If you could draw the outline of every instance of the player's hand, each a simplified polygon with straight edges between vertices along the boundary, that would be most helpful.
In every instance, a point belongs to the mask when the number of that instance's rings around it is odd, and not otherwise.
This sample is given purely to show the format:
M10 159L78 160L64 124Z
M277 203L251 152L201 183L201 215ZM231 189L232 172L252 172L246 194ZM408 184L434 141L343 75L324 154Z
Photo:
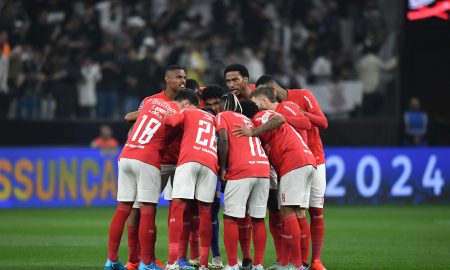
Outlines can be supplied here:
M232 130L233 135L237 136L238 137L246 136L250 137L253 136L253 128L243 125L235 124L233 125L238 127Z
M226 179L226 170L220 170L220 177L221 181L225 181Z

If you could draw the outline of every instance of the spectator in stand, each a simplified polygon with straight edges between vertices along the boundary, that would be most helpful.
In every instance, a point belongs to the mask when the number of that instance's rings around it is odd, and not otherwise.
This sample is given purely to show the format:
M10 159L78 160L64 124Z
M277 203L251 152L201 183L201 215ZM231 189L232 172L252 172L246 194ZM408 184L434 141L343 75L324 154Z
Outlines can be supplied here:
M10 99L8 83L9 60L11 52L11 48L8 41L8 36L7 32L2 31L4 32L0 32L0 118L6 118L9 108Z
M371 46L367 46L364 50L362 58L358 61L357 66L357 70L360 78L363 84L363 103L362 108L364 116L376 116L382 106L383 100L382 94L379 88L380 78L380 72L383 70L390 70L397 66L397 59L393 58L387 61L384 61L378 57L375 53L375 49Z
M81 68L81 79L78 85L78 95L79 115L81 118L85 118L93 120L96 115L97 95L97 91L96 87L97 82L101 80L102 76L101 72L100 67L97 63L93 62L92 58L88 55L83 61Z
M118 141L113 137L113 133L111 127L107 125L102 125L100 128L100 135L94 139L91 143L91 147L94 148L117 148L118 146Z
M409 110L405 111L403 116L404 120L404 128L405 126L404 135L404 144L407 145L418 146L427 144L427 139L428 115L426 112L421 110L420 100L416 97L410 98Z

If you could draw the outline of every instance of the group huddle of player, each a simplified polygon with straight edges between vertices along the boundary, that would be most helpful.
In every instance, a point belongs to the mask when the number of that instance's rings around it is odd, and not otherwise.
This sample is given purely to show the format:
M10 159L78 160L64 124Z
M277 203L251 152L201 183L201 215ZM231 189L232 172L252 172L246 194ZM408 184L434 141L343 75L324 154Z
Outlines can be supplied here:
M248 84L249 74L244 65L232 64L225 69L224 78L229 89L225 91L219 85L212 85L201 88L192 80L187 80L184 68L177 66L168 66L165 76L166 88L161 93L145 98L137 111L128 113L124 119L134 123L119 158L118 173L118 205L110 226L108 245L108 258L104 269L175 270L191 270L198 266L200 270L224 268L219 249L219 227L220 192L224 193L223 223L224 229L223 239L227 255L226 269L262 270L267 236L264 219L268 208L270 230L274 242L277 261L267 269L301 269L326 270L320 260L324 232L323 209L325 188L325 158L318 128L327 128L327 120L311 92L305 89L288 90L283 88L269 75L260 76L255 85ZM168 262L164 265L155 257L156 229L155 222L156 206L163 191L165 199L170 200L168 220L169 236ZM125 267L120 263L117 255L122 234L128 218L128 261ZM238 242L244 259L240 263L238 259ZM304 208L309 210L310 224L308 224ZM312 259L309 265L309 252L312 243ZM213 257L212 262L208 262L211 248ZM250 250L252 239L254 251L253 257ZM190 245L190 261L186 258Z

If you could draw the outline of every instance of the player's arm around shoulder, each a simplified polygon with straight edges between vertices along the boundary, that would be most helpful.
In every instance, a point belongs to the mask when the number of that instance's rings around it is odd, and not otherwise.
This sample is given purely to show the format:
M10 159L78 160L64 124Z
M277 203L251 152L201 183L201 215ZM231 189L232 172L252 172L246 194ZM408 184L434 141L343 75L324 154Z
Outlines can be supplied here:
M169 114L166 114L163 121L165 126L175 127L183 123L185 116L185 110L182 110L182 111Z
M280 114L273 111L266 111L261 117L262 125L255 128L253 128L250 126L234 124L237 128L233 129L232 133L238 137L245 136L251 137L255 136L259 136L260 134L268 131L273 130L279 127L286 122L285 118ZM257 117L258 113L257 115L254 117Z
M328 121L326 117L323 113L318 102L310 90L304 89L303 92L303 97L305 101L306 105L306 110L304 114L305 116L309 118L312 124L322 129L327 129L328 127Z

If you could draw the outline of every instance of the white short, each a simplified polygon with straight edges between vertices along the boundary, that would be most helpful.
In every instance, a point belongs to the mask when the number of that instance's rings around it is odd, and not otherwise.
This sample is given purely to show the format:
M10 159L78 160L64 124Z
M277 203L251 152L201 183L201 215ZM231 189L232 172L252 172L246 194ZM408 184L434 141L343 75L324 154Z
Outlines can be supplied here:
M312 207L319 208L323 208L324 204L324 198L326 186L326 169L325 164L317 165L317 169L312 180L310 194L310 199L309 206Z
M274 168L271 165L270 170L270 189L278 189L278 177L276 172Z
M181 165L176 168L173 183L172 198L191 199L196 199L203 202L212 203L214 199L217 182L217 175L208 167L196 162L189 162Z
M164 191L164 199L167 200L172 200L172 184L171 182L173 179L176 167L176 165L161 165L161 175L162 187L165 187L163 193Z
M158 203L160 195L161 181L160 170L157 168L151 165L138 160L133 159L121 158L118 164L118 187L117 200L125 202L135 202L133 201L152 203Z
M281 206L299 206L303 208L309 208L309 202L311 185L314 174L316 170L312 165L307 165L300 168L291 171L282 176L280 180L279 189L279 201Z
M247 205L251 217L258 218L264 218L266 214L267 202L269 194L270 184L270 180L267 178L246 178L244 179L227 181L224 193L224 215L240 218L244 218L246 213Z

